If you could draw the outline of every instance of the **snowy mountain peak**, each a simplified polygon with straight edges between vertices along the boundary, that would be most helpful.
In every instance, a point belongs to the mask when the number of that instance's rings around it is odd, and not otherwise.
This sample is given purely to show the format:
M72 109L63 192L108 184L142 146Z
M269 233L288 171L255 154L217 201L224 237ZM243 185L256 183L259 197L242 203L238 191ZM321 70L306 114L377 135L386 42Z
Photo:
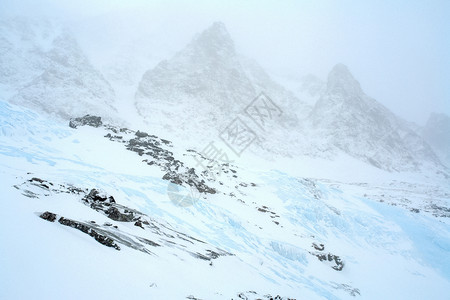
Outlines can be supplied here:
M329 73L326 92L319 99L309 117L312 127L316 130L312 135L316 138L321 136L328 148L331 144L345 153L367 162L378 168L389 170L417 170L422 165L430 164L437 168L441 167L440 162L432 150L419 135L409 128L405 121L395 115L378 102L365 94L356 80L345 65L339 63Z
M205 56L209 56L216 57L226 55L235 55L234 43L224 24L221 22L214 22L211 26L195 37L188 47L192 49Z
M0 72L0 96L12 103L31 108L37 111L46 113L60 119L69 119L76 116L94 112L104 117L115 115L116 111L111 105L115 100L115 92L99 71L94 68L79 45L73 33L61 23L44 20L26 20L18 18L0 22L0 40L5 41L3 49L0 53L0 64L3 68Z
M450 117L443 113L431 113L429 118L427 122L427 126L430 125L437 124L441 124L447 126L445 127L449 127L450 125Z
M436 153L445 165L450 166L450 117L445 114L439 113L432 113L429 118L422 132L422 137L426 140Z
M344 95L359 95L363 93L359 83L353 76L347 67L343 64L336 64L333 68L329 74L328 77L327 89L329 93Z

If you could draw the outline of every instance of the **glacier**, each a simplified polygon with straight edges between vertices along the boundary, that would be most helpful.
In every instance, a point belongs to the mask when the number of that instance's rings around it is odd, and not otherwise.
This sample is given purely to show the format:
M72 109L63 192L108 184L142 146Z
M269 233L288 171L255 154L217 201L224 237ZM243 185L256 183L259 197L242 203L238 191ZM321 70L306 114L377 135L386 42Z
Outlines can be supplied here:
M443 298L449 287L450 271L450 226L447 218L414 212L397 205L389 205L360 195L361 186L354 183L297 177L282 170L247 167L243 161L237 169L242 180L254 182L256 186L242 191L233 188L239 196L240 201L223 194L209 196L188 207L175 207L167 196L167 181L161 179L161 171L143 163L140 157L104 137L106 129L87 127L73 129L23 108L0 101L1 145L0 159L4 208L1 213L1 298L39 297L44 295L94 298L136 296L178 298L194 295L199 298L214 299L232 298L236 293L255 290L261 294L274 293L297 298L305 297L333 299L352 298L359 295L365 298ZM44 178L50 182L101 189L112 195L120 204L136 209L168 226L233 254L215 259L212 264L181 254L181 250L155 251L155 255L146 255L125 247L119 252L104 249L94 241L70 229L56 227L38 218L37 213L49 210L61 215L99 223L109 219L84 206L72 195L65 196L35 189L36 198L29 198L15 188L31 176ZM345 264L341 272L330 268L334 263L320 261L315 255L321 252L312 247L312 243L324 245L324 253L338 255ZM362 187L365 193L384 189L380 185L367 183ZM138 234L143 229L128 225L129 233ZM420 197L428 197L425 188ZM168 288L176 283L178 289Z
M47 298L121 299L125 298L180 299L447 299L450 288L450 195L448 160L448 116L434 113L424 127L402 119L367 94L347 66L336 63L325 80L313 75L284 79L265 70L259 63L241 53L223 22L215 22L190 40L168 41L168 37L156 39L158 28L148 28L148 36L131 35L133 43L120 45L113 50L102 44L109 39L85 40L76 29L57 21L16 18L0 20L0 180L3 208L0 213L0 299ZM233 120L238 120L251 130L255 138L243 151L235 151L225 139ZM261 127L246 110L260 95L271 101L279 115ZM205 146L214 144L230 161L208 156ZM107 26L87 19L83 26ZM94 56L91 50L101 44L101 51Z

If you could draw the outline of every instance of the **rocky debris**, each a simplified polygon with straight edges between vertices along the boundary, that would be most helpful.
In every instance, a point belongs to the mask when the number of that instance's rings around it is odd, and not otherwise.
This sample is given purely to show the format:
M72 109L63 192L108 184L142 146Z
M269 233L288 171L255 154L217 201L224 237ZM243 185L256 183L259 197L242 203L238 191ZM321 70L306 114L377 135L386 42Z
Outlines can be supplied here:
M29 182L36 186L43 187L41 188L49 189L52 184L46 181L36 177L33 177L33 178L29 180Z
M119 135L111 135L111 133L109 133L104 136L106 138L108 138L112 141L118 141L124 143L126 142L123 140L123 136Z
M185 183L190 186L196 188L198 192L203 193L215 194L217 190L206 185L204 180L199 178L199 176L194 172L196 171L192 168L185 172L178 173L174 171L170 171L163 176L163 179L167 180L175 184L181 185Z
M112 196L108 196L105 194L100 193L97 189L91 189L89 193L81 200L83 200L87 202L91 201L96 202L101 202L110 204L115 203L116 203L113 197Z
M398 181L393 180L388 186L378 187L377 189L369 190L360 194L365 198L392 206L401 207L413 213L424 214L438 218L450 218L450 208L447 199L450 199L450 194L446 189L436 186L432 187L421 184ZM358 185L357 183L353 183L350 185ZM447 222L446 220L442 220L443 222Z
M103 213L109 217L109 218L115 221L124 222L131 222L136 219L136 215L133 211L126 209L122 209L123 213L118 207L111 207Z
M140 221L136 221L134 224L134 226L141 227L139 228L145 229L143 226L142 222Z
M232 255L232 254L222 250L218 249L215 251L208 249L206 249L204 254L203 254L196 252L191 252L191 255L200 259L208 261L219 258L221 256L227 256Z
M325 261L332 262L334 261L335 265L332 266L333 269L337 271L342 271L343 267L344 269L344 264L342 260L341 260L339 256L334 255L330 253L326 254L322 253L310 253L315 256L321 261Z
M319 260L320 261L331 262L335 264L331 266L333 267L332 268L337 271L341 271L344 267L344 263L340 258L340 257L331 253L326 254L322 252L325 248L324 244L317 245L316 243L313 243L312 246L315 250L319 250L315 252L308 252L312 255L316 256Z
M22 191L22 195L23 195L29 198L39 198L37 194L32 192L28 190L24 190ZM17 188L16 185L15 187Z
M135 134L138 138L144 138L149 136L149 134L145 132L142 132L138 130Z
M432 204L427 207L427 208L432 210L433 212L433 216L437 217L441 217L450 218L450 208L445 207L436 205L437 204Z
M268 294L262 295L254 291L248 291L246 292L242 292L237 294L237 299L248 300L296 300L295 298L291 298L278 295L274 295Z
M322 198L322 194L320 188L318 187L313 179L303 178L298 180L300 181L300 183L305 187L308 192L314 199L318 200Z
M56 220L56 214L55 214L47 211L43 213L40 215L40 219L41 218L48 221L53 222Z
M200 178L196 173L194 168L188 168L184 166L184 163L174 157L172 152L164 148L163 144L170 146L171 142L143 132L137 131L135 134L136 138L130 139L126 146L128 150L138 153L141 156L149 156L152 158L144 161L149 165L154 165L159 166L162 170L167 172L162 178L176 184L181 185L186 184L197 189L201 193L208 193L212 194L217 193L215 189L208 186L205 182L205 180Z
M77 229L90 236L94 238L99 243L108 247L111 247L117 250L120 250L120 247L116 244L114 240L106 235L99 233L93 229L92 225L81 222L76 221L62 217L60 217L58 221L60 224L71 227ZM40 219L41 218L50 222L55 222L57 215L48 211L46 211L40 215ZM95 224L95 222L92 223Z
M95 239L99 243L108 247L111 247L117 250L120 250L120 247L116 244L114 240L104 235L98 233L88 225L69 219L67 219L63 217L61 217L58 221L60 224L74 228L79 230L87 234Z
M124 206L117 203L114 197L97 189L86 189L78 188L68 184L58 184L37 178L33 178L15 186L17 189L23 191L32 186L39 186L37 197L40 196L49 196L60 193L68 193L78 196L80 202L94 210L105 215L112 220L119 222L134 222L133 225L146 229L140 233L136 232L133 234L119 230L119 227L111 222L97 222L93 220L85 222L59 217L59 223L79 230L89 235L103 245L120 250L119 244L123 245L148 254L153 254L147 247L158 247L165 246L187 252L197 258L208 261L219 258L221 256L231 256L232 254L208 244L205 242L191 236L175 230L168 224L154 220L141 212ZM47 211L39 215L39 217L50 222L55 222L58 218L56 214ZM51 188L47 188L41 185L49 186ZM196 250L192 251L192 247Z
M324 244L321 244L317 245L316 243L312 243L312 247L316 250L321 251L323 251L325 247Z
M327 256L328 261L333 261L337 264L334 266L332 266L332 268L338 271L341 271L343 269L344 265L344 264L340 258L339 256L334 255L330 253L328 253ZM323 260L323 256L322 256L318 259L322 261Z
M333 288L337 289L341 289L349 293L349 295L354 297L360 295L360 290L351 286L347 284L340 284L333 282L332 283Z
M136 221L140 217L144 214L128 208L121 205L117 204L113 196L110 196L105 193L101 192L96 189L91 189L89 193L82 198L83 203L91 207L91 208L104 214L109 218L115 221L124 222L129 222Z
M142 131L134 131L124 128L120 128L107 124L102 126L110 132L104 136L112 141L123 143L127 149L136 153L141 156L145 157L144 162L151 166L157 166L165 173L162 178L178 185L187 185L203 194L213 194L217 193L216 188L211 187L209 182L216 182L218 176L225 176L229 178L231 182L235 182L239 193L245 195L239 188L255 187L256 184L239 181L236 169L228 162L217 161L213 159L206 157L201 153L195 150L189 149L186 151L190 154L182 154L192 156L198 163L195 169L187 166L180 160L175 157L173 153L168 148L173 147L170 141L158 137ZM86 117L73 119L72 124L75 128L81 124L96 127L101 126L101 119L100 123L84 121L89 116L84 116ZM126 136L117 135L119 132ZM203 170L198 172L199 168Z
M268 212L267 208L269 207L266 206L262 206L262 208L258 208L258 211L263 212Z
M95 127L99 127L103 124L101 120L101 117L88 115L84 115L86 116L71 119L69 123L69 125L70 127L75 129L80 126L86 126L84 125Z
M160 247L161 245L150 240L140 237L136 237L139 241L144 243L153 247Z
M265 213L269 213L271 219L280 218L280 216L274 212L269 209L269 207L263 205L262 207L257 207L257 210L260 212ZM273 220L271 221L277 225L281 224L279 223L281 222ZM283 227L282 225L281 227Z

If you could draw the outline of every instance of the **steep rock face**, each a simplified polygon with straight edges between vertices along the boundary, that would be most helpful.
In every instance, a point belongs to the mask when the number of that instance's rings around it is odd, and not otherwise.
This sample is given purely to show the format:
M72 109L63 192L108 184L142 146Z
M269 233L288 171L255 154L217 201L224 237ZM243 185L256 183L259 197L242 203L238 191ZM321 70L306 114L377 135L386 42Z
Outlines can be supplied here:
M61 28L52 22L47 21L25 20L18 18L12 19L4 19L0 21L0 66L0 81L2 97L6 98L14 93L37 76L39 76L49 63L49 59L44 53L50 50L53 39L57 36Z
M448 167L450 167L450 117L444 114L433 113L430 116L425 126L422 131L422 135L423 137L433 149L437 154L443 163Z
M325 82L314 75L310 74L303 76L300 80L300 86L295 90L299 98L310 104L315 105L320 98L325 92L327 87Z
M396 116L385 107L364 93L359 83L352 75L346 66L339 64L333 68L328 77L326 91L316 104L309 117L308 122L312 129L311 134L317 137L316 141L330 147L339 149L345 153L369 163L379 168L390 170L416 170L422 165L430 163L436 166L440 165L439 160L424 140L408 126L406 122Z
M245 105L245 101L252 98L256 92L252 87L243 70L236 56L233 42L222 23L215 23L198 36L172 59L168 61L163 61L153 69L146 72L141 81L136 96L136 105L141 115L145 117L151 116L153 112L160 111L172 118L166 122L173 122L176 118L177 108L186 107L181 111L185 113L181 122L184 128L193 122L198 122L205 118L209 121L214 121L222 117L223 112L236 112Z
M0 36L3 44L0 59L3 67L0 76L0 82L5 89L3 96L13 103L31 108L59 118L65 119L82 114L95 113L105 116L112 116L115 112L112 105L115 99L114 91L109 84L91 64L83 53L73 35L61 25L45 21L26 21L19 19L3 20L0 25Z
M236 116L261 92L265 92L287 112L284 119L286 124L297 124L297 117L291 108L303 105L301 101L272 81L268 75L256 64L243 59L236 52L233 42L223 23L216 23L197 36L181 51L171 59L160 63L153 69L146 72L141 80L136 95L136 106L140 114L151 121L152 116L157 113L159 118L157 126L163 124L173 130L182 128L191 132L208 129L216 134L216 129L221 130Z

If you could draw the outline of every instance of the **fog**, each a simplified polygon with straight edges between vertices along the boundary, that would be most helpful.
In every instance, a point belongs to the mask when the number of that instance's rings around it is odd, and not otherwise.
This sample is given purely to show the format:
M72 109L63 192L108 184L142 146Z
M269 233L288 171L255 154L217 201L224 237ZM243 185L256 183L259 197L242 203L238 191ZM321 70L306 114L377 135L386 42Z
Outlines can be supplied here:
M423 125L431 112L443 112L450 115L450 37L450 1L363 1L138 1L109 1L105 0L87 1L24 1L0 0L1 16L51 17L66 21L78 35L81 44L95 64L101 64L127 43L137 43L136 47L142 52L147 52L153 65L163 58L169 58L195 35L215 21L221 21L226 24L239 52L256 60L278 78L298 78L310 72L325 80L330 69L337 63L345 63L361 84L365 92L405 119Z

